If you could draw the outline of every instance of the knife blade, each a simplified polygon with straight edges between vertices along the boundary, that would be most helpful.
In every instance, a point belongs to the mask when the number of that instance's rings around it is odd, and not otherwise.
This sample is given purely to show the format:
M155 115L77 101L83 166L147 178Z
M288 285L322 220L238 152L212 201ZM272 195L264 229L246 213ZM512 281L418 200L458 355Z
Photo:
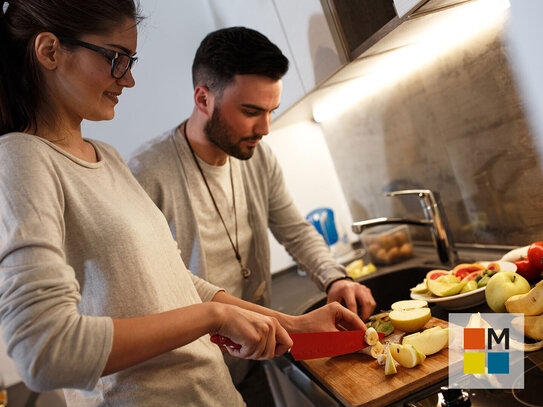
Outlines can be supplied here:
M302 360L342 355L360 350L368 346L364 340L365 330L357 330L354 331L318 332L302 333L288 333L293 342L290 352L295 360ZM384 333L378 333L380 340L384 337Z

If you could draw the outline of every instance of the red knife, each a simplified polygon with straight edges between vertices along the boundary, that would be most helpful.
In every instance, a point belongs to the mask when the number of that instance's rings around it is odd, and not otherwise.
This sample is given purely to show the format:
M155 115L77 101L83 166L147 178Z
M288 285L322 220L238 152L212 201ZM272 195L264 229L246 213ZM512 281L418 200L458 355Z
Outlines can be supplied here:
M365 330L358 330L356 331L316 332L306 333L291 333L289 334L293 342L290 352L295 360L302 360L326 357L336 356L354 352L369 346L364 340ZM380 340L384 337L384 333L378 333Z

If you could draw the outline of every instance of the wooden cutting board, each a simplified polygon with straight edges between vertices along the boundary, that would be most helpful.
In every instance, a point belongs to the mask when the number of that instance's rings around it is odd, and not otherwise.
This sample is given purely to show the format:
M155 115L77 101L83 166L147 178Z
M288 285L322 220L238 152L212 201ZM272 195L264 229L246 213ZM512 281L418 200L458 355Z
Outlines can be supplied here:
M356 353L330 358L311 359L301 362L317 380L328 389L346 406L370 406L374 407L385 406L442 380L448 376L448 349L446 348L436 354L428 356L422 364L413 368L397 367L397 374L388 376L384 375L384 366L378 365L377 361L370 356L364 354ZM448 322L432 317L425 326L425 329L437 326L448 327Z

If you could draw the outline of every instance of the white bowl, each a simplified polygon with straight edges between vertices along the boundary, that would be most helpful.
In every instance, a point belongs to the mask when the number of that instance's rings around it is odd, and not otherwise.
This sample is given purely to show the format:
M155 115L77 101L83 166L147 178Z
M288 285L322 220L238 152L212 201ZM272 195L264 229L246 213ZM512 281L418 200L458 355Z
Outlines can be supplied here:
M460 310L470 308L482 304L486 301L485 296L485 291L486 287L482 287L472 291L460 294L444 297L439 297L426 294L427 293L421 294L411 292L411 298L417 300L424 300L430 303L434 303L439 305L446 309L453 310ZM516 272L517 268L515 264L507 261L493 261L494 263L498 263L500 266L500 271L511 271ZM479 261L478 263L487 266L492 261Z

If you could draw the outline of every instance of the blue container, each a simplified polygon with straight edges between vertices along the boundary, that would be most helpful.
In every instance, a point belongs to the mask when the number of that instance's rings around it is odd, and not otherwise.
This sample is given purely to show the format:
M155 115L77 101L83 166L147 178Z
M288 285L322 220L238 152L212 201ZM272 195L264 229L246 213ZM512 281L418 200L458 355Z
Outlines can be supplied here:
M328 208L317 208L309 213L306 218L317 230L323 237L327 245L331 246L338 242L339 238L332 209Z

